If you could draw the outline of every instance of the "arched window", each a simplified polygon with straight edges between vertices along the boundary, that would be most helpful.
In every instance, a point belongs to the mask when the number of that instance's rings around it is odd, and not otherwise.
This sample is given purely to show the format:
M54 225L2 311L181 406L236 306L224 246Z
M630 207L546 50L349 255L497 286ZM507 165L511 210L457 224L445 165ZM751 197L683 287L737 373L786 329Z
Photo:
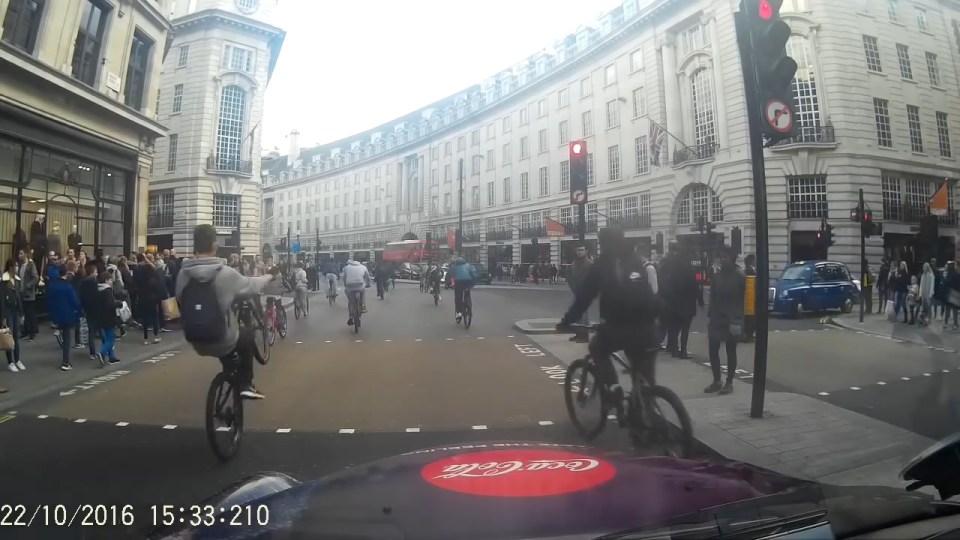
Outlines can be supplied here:
M724 221L723 209L718 195L709 186L702 184L692 184L683 189L677 198L676 225L683 225L696 224L697 218L701 216L714 223Z
M240 171L241 149L244 137L244 120L246 108L246 93L241 87L234 85L223 87L221 94L216 144L216 154L219 170Z
M695 143L698 149L712 147L716 140L714 103L712 73L709 69L704 68L695 72L691 78L691 91L693 110L693 123L695 138Z
M786 53L797 62L798 68L792 82L796 106L796 112L795 116L803 137L814 136L820 124L820 115L813 54L809 39L805 36L792 35L786 45Z

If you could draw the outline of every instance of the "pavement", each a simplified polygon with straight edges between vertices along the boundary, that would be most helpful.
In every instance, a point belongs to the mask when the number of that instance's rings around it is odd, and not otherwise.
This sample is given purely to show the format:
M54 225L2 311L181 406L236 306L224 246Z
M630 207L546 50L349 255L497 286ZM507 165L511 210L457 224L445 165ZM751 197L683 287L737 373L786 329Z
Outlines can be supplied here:
M269 469L307 480L380 458L431 446L491 440L515 440L583 444L567 418L561 390L566 363L584 354L584 347L556 334L524 334L517 321L558 318L571 303L569 292L526 286L479 286L473 294L474 322L468 331L453 321L452 291L444 290L439 307L413 283L399 283L381 301L371 292L359 334L346 325L346 306L341 295L334 306L314 299L308 318L290 319L288 336L273 347L269 365L255 367L257 386L268 398L245 406L245 435L239 455L227 465L217 461L207 445L204 427L204 397L219 366L214 359L198 357L172 333L165 334L163 345L144 347L139 340L121 344L122 364L113 368L79 367L69 374L56 371L57 350L46 334L24 358L29 370L22 374L0 373L0 383L11 388L0 410L0 502L20 504L129 504L135 508L134 525L94 530L12 529L3 538L127 538L149 530L151 504L195 504L244 476ZM711 452L794 475L839 484L900 485L895 475L900 465L953 426L949 379L960 375L960 357L956 354L821 324L819 316L771 320L769 375L764 419L747 416L754 363L749 345L742 345L733 395L705 396L702 391L711 378L706 363L705 316L694 320L690 342L691 360L664 358L658 363L658 382L676 390L694 419L696 436ZM610 453L633 453L625 432L610 425L591 445ZM28 376L46 381L27 386Z

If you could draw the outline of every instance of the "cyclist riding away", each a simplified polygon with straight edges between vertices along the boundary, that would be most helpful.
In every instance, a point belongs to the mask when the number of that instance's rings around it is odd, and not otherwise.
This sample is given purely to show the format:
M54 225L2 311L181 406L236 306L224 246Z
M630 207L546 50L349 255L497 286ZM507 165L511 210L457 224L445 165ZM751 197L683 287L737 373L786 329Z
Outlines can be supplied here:
M389 285L389 272L385 264L381 264L376 267L374 274L377 288L377 296L382 299Z
M655 278L655 270L639 256L625 240L622 230L606 228L598 233L601 255L591 267L577 291L574 302L557 326L557 331L568 331L569 325L579 320L598 295L600 317L603 323L587 347L597 366L600 382L609 388L618 403L622 400L623 394L610 355L621 350L650 385L655 384L655 358L660 346L655 321L658 311L658 300L651 281Z
M308 282L306 272L303 267L303 263L298 262L294 271L291 279L295 294L296 299L303 308L303 313L304 317L307 317L306 307L307 303L307 296Z
M361 313L366 313L364 289L370 287L371 277L367 268L359 262L351 259L344 268L343 273L344 286L348 300L354 295L359 296L358 301ZM348 326L353 326L353 318L351 315L347 322Z
M454 282L456 320L459 324L463 317L463 306L465 291L473 287L477 278L477 273L475 268L461 257L457 257L454 261L453 266L451 270Z
M245 347L252 347L252 340L244 339L244 347L239 346L240 334L236 317L232 316L232 306L237 300L258 298L265 285L276 277L272 274L256 277L247 277L223 263L217 255L217 231L211 224L200 224L194 230L194 257L184 260L176 281L175 296L182 307L181 324L185 337L199 355L219 358L226 368L239 357L238 376L242 397L249 399L263 399L264 395L258 392L253 385L253 352Z
M322 271L327 281L328 287L327 296L337 296L337 276L339 273L337 263L332 260L328 260L322 264Z
M433 264L430 268L426 276L428 292L432 294L435 290L439 291L442 280L443 273L439 264Z

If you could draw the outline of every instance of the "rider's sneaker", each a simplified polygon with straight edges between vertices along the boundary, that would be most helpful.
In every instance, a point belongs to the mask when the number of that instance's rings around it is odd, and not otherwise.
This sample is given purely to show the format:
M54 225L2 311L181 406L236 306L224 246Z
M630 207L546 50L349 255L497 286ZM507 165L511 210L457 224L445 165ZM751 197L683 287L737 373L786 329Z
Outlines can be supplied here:
M352 317L349 317L347 321L347 325L349 326L353 326L354 322Z
M463 314L459 312L457 313L456 314L456 320L458 323L462 321L463 317Z
M260 400L265 399L265 396L261 393L259 393L253 385L251 385L244 389L240 393L241 397L245 399Z

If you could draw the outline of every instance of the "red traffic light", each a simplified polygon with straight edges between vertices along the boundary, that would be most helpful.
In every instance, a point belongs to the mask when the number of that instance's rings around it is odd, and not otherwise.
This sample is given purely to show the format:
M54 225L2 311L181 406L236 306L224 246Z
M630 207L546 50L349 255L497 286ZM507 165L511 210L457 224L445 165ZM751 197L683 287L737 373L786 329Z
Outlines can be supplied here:
M577 141L570 144L570 150L573 155L580 155L583 151L585 146L581 141Z
M758 14L761 19L766 20L770 20L773 16L773 9L770 4L769 0L760 0Z

